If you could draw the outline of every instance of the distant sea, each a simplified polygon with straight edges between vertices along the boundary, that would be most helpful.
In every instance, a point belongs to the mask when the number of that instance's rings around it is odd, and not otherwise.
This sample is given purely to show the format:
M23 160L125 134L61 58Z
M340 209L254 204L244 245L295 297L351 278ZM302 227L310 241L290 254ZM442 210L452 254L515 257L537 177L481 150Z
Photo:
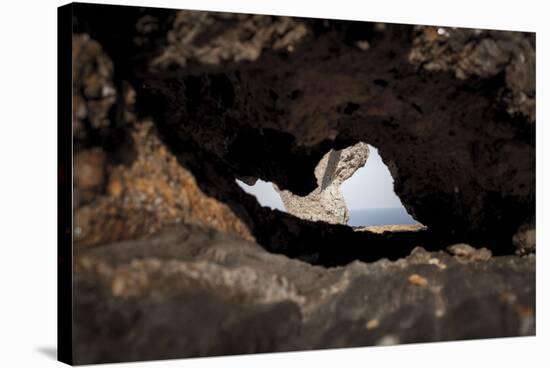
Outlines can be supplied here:
M406 211L403 207L398 208L389 208L367 209L353 209L349 211L349 217L348 226L369 226L392 225L397 224L401 225L416 224L417 222Z

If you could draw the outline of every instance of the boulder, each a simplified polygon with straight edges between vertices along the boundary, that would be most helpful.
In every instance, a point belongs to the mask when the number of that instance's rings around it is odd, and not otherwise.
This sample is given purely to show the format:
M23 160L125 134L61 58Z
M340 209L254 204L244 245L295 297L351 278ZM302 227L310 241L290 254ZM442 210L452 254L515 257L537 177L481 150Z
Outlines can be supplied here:
M372 263L353 262L344 267L326 268L268 253L259 245L228 234L195 226L184 225L163 231L148 240L133 240L96 248L78 247L75 254L75 364L87 364L154 359L161 359L379 345L535 335L535 256L503 256L465 262L442 251L430 253L418 247L407 257L394 261L382 260Z

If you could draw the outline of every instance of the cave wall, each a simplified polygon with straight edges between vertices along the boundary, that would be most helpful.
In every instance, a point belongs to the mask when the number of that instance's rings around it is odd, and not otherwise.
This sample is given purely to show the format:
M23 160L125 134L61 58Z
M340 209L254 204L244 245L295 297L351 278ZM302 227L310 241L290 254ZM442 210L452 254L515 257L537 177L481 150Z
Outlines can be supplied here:
M77 4L73 6L73 68L74 218L72 258L73 359L80 364L267 352L534 335L536 331L535 262L535 227L535 143L534 34L233 14ZM251 184L260 177L297 196L308 196L320 185L314 171L322 157L360 142L374 144L393 175L396 192L410 213L429 228L363 230L304 218L263 207L236 184L236 177Z
M534 223L535 184L534 35L529 33L446 29L357 22L214 13L178 12L158 9L147 12L140 8L108 7L92 11L84 5L76 13L75 33L84 33L100 44L113 63L113 86L121 96L126 84L134 90L138 118L150 117L163 144L195 178L203 193L229 206L261 244L273 249L281 246L268 228L290 221L281 213L264 214L265 210L242 194L231 179L237 177L260 178L299 195L306 195L316 188L315 166L330 149L341 149L362 141L376 146L395 179L395 190L410 214L448 241L466 241L510 252L513 236L520 226ZM121 109L126 103L119 97L106 136L131 141ZM102 139L89 144L106 148L118 145ZM124 22L97 21L119 19L123 13ZM296 221L297 226L314 226ZM267 224L265 218L278 219Z

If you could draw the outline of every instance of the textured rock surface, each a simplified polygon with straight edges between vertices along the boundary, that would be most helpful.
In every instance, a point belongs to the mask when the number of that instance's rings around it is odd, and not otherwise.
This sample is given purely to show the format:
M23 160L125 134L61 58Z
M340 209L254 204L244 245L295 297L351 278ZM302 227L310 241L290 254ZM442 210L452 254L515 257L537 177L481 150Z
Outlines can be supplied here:
M515 256L535 251L535 191L534 38L532 34L484 32L339 21L188 12L79 4L75 6L74 71L75 214L74 305L75 358L81 363L358 346L535 334L535 255ZM360 142L375 144L394 177L396 193L413 216L427 226L354 229L338 224L312 221L263 207L237 185L234 178L263 179L303 197L320 186L314 169L328 152L352 146ZM455 256L443 251L448 245Z
M369 152L368 145L361 142L353 146L340 150L332 150L325 154L316 167L314 172L317 180L317 188L309 194L305 196L298 196L287 190L280 190L274 185L275 189L279 192L286 209L290 213L300 218L315 221L324 221L328 223L341 224L347 224L349 217L348 210L341 189L342 183L353 175L355 171L364 166L367 160Z
M227 205L205 194L198 186L192 174L179 163L176 157L159 138L153 122L149 119L139 120L135 113L135 91L126 83L120 83L119 91L115 89L113 63L98 43L85 34L73 36L73 83L74 181L74 240L76 244L94 245L151 235L166 226L183 222L207 225L222 231L236 234L250 240L254 239L247 226Z
M344 267L327 269L268 253L258 245L211 230L188 226L181 226L146 241L131 241L93 248L77 248L75 266L75 342L77 362L82 364L112 361L172 358L326 348L530 335L535 334L535 288L534 257L506 256L471 262L455 258L443 252L429 253L417 247L408 258L392 262L384 260L369 264L354 262Z
M75 157L77 168L75 182L79 194L90 186L91 177L105 187L103 192L96 190L96 195L75 210L74 218L75 234L74 240L76 244L92 245L149 235L159 231L162 227L183 222L200 224L239 235L246 239L253 239L248 227L234 214L228 206L208 196L201 191L191 173L179 164L176 159L159 140L150 121L135 124L133 138L138 151L131 165L113 165L108 176L96 169L92 177L85 172L90 165L84 161L84 156L101 150L85 151ZM86 181L78 179L86 176Z
M535 122L535 35L521 32L507 32L476 29L466 29L420 26L416 28L416 36L413 42L414 46L409 56L410 60L428 70L449 70L454 72L457 78L464 79L474 76L486 78L495 76L502 72L505 76L505 85L502 90L503 101L507 106L507 111L512 114L522 114L528 117L530 122Z
M182 67L194 62L202 64L215 64L244 61L253 61L257 59L264 49L278 50L283 49L290 50L307 34L307 29L302 22L288 17L277 17L262 15L254 15L227 13L184 11L176 12L172 28L167 33L167 46L159 56L152 61L152 67Z
M98 135L105 131L111 124L109 116L116 100L116 93L113 81L113 65L111 60L104 52L100 44L93 40L86 34L73 35L73 43L72 56L75 67L73 69L73 132L76 142L88 139L94 134Z
M517 232L513 237L513 243L516 248L516 253L520 255L528 254L535 252L536 248L536 230L534 224L530 223L531 224L525 224L519 227Z
M408 61L412 46L406 36L407 28L389 27L384 33L373 35L367 52L339 43L338 33L323 34L314 41L302 43L290 54L266 54L254 64L240 64L233 69L217 69L206 73L197 68L196 75L191 68L177 76L160 74L149 79L150 93L158 98L159 120L177 148L189 140L202 143L201 147L240 176L261 178L299 195L309 194L317 185L313 167L330 148L342 148L358 141L364 141L376 145L384 161L390 168L395 181L395 189L406 208L418 221L458 241L472 242L479 245L511 247L511 237L531 215L534 201L534 130L528 116L507 114L501 92L507 87L501 73L491 77L483 75L462 80L442 71L421 72ZM191 96L185 101L173 98L183 93ZM220 117L226 124L217 124Z
M318 187L313 168L330 149L341 149L359 142L367 142L376 146L394 176L396 192L409 213L416 219L452 242L465 242L509 253L513 251L512 238L521 226L532 219L535 197L534 123L533 106L534 51L532 34L513 32L486 32L451 30L439 35L438 29L327 20L258 18L246 16L212 15L156 10L148 12L106 8L97 12L83 6L77 15L80 26L98 40L113 59L117 78L127 78L136 90L141 113L151 115L164 142L173 153L187 157L185 164L197 179L202 189L223 202L237 202L236 189L224 180L224 176L265 180L303 197ZM234 50L205 45L243 45L235 38L256 22L258 29L267 29L260 40L250 42L256 47L254 57L242 62ZM235 204L233 209L253 227L259 229L257 207ZM154 61L167 53L180 53L186 64L177 68ZM190 24L197 24L193 34L185 41L190 54L173 47ZM288 38L291 48L274 46L282 36L278 27L284 34L304 36ZM218 32L210 34L207 26L214 23L216 30L224 17L230 18ZM194 162L214 169L213 173L194 166ZM197 23L190 22L197 17L203 20ZM261 244L274 249L275 244Z

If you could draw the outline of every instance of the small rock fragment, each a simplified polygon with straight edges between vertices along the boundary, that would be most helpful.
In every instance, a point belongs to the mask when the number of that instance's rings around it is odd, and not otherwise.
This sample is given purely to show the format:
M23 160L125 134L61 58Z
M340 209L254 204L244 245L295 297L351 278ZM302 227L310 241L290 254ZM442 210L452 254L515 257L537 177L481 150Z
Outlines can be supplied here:
M379 325L379 320L377 319L372 319L367 322L366 327L367 330L371 330L376 329Z
M536 248L536 232L534 224L524 224L519 227L516 233L513 237L512 241L517 250L515 251L519 255L523 255L535 252Z
M416 286L420 286L422 287L427 286L428 282L428 280L424 277L421 276L417 274L412 274L408 279L409 283Z
M396 345L400 343L400 341L398 337L394 335L387 335L383 337L376 342L376 345L381 346L385 346Z
M443 270L447 268L448 267L437 258L432 258L427 262L431 265L433 265L437 267L442 270Z
M106 154L101 148L94 148L92 149L84 150L75 155L74 161L75 167L74 185L75 187L75 200L78 205L88 203L93 200L95 196L102 192L104 186L106 175Z
M459 243L448 246L447 249L451 254L457 257L457 259L463 262L480 261L485 261L489 260L492 256L492 252L488 249L483 247L484 248L477 249L473 247L468 244L463 243Z
M356 41L356 45L360 50L364 51L367 51L370 47L370 43L366 40Z

